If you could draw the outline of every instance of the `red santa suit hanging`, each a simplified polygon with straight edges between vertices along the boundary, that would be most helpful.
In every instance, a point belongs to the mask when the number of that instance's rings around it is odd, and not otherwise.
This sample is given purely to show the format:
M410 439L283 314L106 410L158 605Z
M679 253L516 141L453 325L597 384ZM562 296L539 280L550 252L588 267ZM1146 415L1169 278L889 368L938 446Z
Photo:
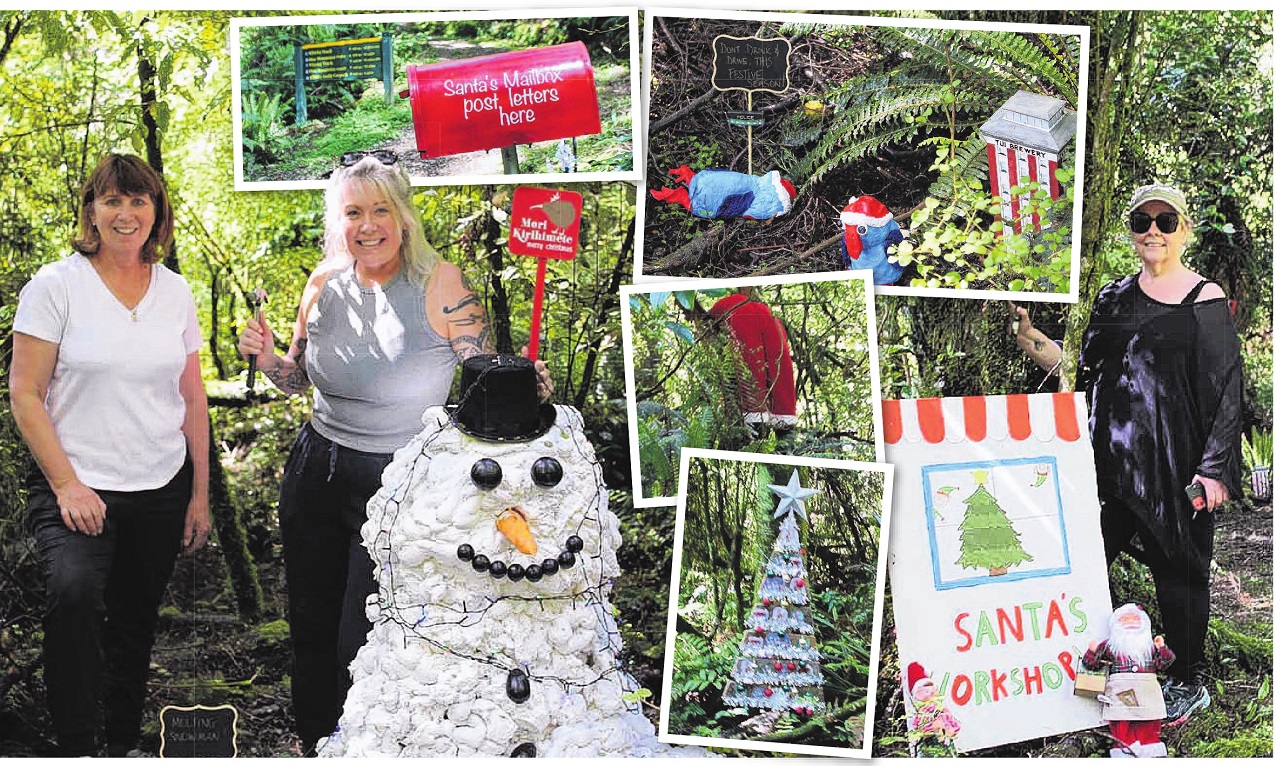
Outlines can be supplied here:
M795 377L787 335L783 327L766 305L751 299L745 294L736 293L719 299L709 310L714 318L726 321L729 331L740 348L742 357L752 376L740 383L741 405L746 422L753 424L769 424L781 430L791 429L797 423Z

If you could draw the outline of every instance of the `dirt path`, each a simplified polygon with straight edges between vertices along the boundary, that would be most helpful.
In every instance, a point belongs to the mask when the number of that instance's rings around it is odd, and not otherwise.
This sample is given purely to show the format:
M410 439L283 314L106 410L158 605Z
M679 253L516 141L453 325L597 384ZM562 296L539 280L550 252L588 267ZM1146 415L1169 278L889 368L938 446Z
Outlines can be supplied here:
M1273 532L1272 504L1268 503L1248 509L1230 510L1219 515L1216 521L1214 567L1211 589L1211 611L1215 616L1225 617L1247 632L1256 631L1256 625L1271 626L1273 610L1272 564L1273 560L1272 536Z

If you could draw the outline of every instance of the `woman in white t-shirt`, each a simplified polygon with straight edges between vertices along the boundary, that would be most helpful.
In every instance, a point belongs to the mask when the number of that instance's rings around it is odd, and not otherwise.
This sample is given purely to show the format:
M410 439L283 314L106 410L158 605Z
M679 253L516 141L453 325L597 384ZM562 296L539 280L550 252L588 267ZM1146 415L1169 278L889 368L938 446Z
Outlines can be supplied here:
M44 658L46 691L60 756L98 755L103 733L107 756L124 756L137 745L158 610L178 552L191 554L205 544L210 528L208 497L208 414L198 355L201 339L191 292L184 279L158 263L173 239L173 213L161 178L138 156L109 154L100 161L84 186L74 254L41 268L21 292L15 320L10 385L14 419L37 464L28 477L27 523L33 534L46 585Z

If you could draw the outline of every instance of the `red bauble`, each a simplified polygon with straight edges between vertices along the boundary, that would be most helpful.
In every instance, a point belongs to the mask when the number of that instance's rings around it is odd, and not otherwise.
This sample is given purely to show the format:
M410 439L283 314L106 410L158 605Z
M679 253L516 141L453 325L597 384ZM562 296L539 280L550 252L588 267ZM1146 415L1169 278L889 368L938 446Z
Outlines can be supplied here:
M763 634L765 629L761 626L755 627L755 631L758 635Z
M783 667L783 663L777 661L777 662L774 663L774 668L776 671L780 671Z
M798 578L795 582L796 587L800 588L805 586L805 580L801 578Z
M765 606L770 606L772 602L770 598L764 598L761 603Z
M769 697L773 695L773 690L770 688L765 688L763 693L767 697Z
M791 662L787 664L787 668L790 672L796 669L796 665Z
M805 548L800 548L799 550L802 555L806 555L806 551Z

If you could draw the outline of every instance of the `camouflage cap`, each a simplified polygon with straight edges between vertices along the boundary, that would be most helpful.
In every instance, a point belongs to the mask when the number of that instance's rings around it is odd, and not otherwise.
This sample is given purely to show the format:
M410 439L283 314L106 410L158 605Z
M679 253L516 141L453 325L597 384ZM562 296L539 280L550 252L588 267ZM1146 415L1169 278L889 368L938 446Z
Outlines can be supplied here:
M1160 201L1172 207L1179 215L1190 219L1185 196L1178 188L1169 185L1153 183L1148 185L1142 186L1135 190L1125 212L1127 216L1143 204L1152 201Z

